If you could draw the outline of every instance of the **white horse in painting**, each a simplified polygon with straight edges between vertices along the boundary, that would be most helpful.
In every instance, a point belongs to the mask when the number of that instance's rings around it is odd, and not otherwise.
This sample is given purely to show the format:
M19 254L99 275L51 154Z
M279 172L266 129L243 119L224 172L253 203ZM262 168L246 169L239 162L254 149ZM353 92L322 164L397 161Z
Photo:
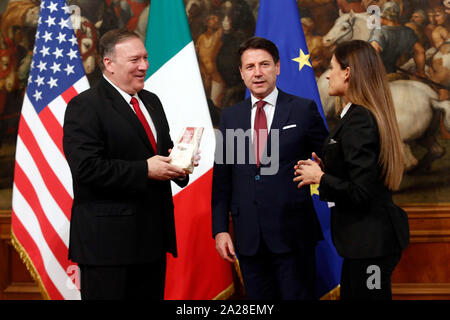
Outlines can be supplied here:
M437 93L426 84L418 81L408 80L399 80L390 82L390 86L396 111L397 120L399 124L400 133L404 144L405 164L406 169L410 170L416 167L423 169L427 169L431 165L432 161L444 155L445 150L437 141L434 135L426 134L430 127L435 111L440 110L444 112L444 123L447 130L450 130L450 101L440 101ZM371 31L368 27L367 22L370 16L368 13L356 13L352 12L343 14L341 11L340 15L332 28L323 38L324 45L331 46L344 41L357 39L368 41ZM325 72L319 77L318 81L319 92L324 110L327 118L332 118L334 114L335 98L328 96L328 83ZM427 153L419 162L411 152L410 143L416 140L427 149Z
M367 23L371 16L367 13L354 13L352 10L348 13L344 13L341 11L339 11L339 16L336 20L334 25L329 31L323 38L323 44L326 46L332 46L341 42L352 40L363 40L367 41L369 39L371 31L368 27Z

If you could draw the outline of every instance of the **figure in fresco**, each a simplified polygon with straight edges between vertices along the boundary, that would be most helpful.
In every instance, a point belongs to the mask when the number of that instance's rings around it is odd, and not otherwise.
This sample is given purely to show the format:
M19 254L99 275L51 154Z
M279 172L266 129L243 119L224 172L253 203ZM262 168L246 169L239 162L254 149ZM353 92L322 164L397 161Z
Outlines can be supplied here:
M90 0L66 0L67 6L76 6L80 8L80 14L90 21L94 23L98 29L103 22L103 19L105 11L107 7L105 0L98 0L94 1Z
M414 11L415 10L427 7L428 0L406 0L408 1L400 0L362 0L361 3L362 9L367 12L367 8L374 5L379 7L379 9L383 7L385 3L390 2L395 2L398 6L400 10L400 15L399 13L398 21L403 24L409 21Z
M356 12L362 12L364 11L361 5L361 1L359 0L336 0L337 5L339 10L342 10L342 12L347 13L351 11Z
M219 16L221 17L222 35L222 45L216 58L217 68L224 81L226 86L222 103L222 108L233 105L242 99L245 95L245 89L242 83L240 74L237 67L229 67L239 65L239 58L237 54L240 44L254 34L255 22L251 9L245 2L229 1L224 1L221 5Z
M249 6L250 7L253 14L255 21L256 19L258 14L259 6L259 0L246 0Z
M185 7L188 20L190 27L192 37L195 43L198 38L205 30L204 22L207 16L211 12L211 8L210 1L206 0L185 0Z
M218 70L224 80L226 86L222 102L222 106L230 106L241 100L245 94L245 90L242 85L241 79L238 68L229 67L238 65L238 60L237 49L242 41L239 36L234 32L233 32L231 20L226 14L222 21L222 28L223 32L222 37L222 45L219 51L216 61Z
M320 36L314 34L315 24L313 20L309 17L304 17L306 18L301 18L301 22L303 29L310 57L314 72L316 77L318 77L328 68L331 57L331 52L330 48L323 45L323 38Z
M35 33L37 24L39 8L39 3L31 0L18 0L10 3L1 17L0 26L0 149L4 143L14 141L17 131L17 127L23 95L23 90L26 85L30 68ZM12 180L12 172L4 172L0 173L0 181L8 183ZM4 163L1 158L0 165L6 168L11 167L11 163ZM15 151L11 150L12 154L7 153L6 158L12 157Z
M430 43L425 33L425 29L427 25L427 15L425 11L421 9L417 9L419 10L414 11L411 17L409 22L405 23L405 26L411 28L416 34L419 40L419 41L424 48L428 48L430 47Z
M439 48L443 44L449 41L450 33L450 21L449 16L446 12L444 7L436 7L434 10L434 17L436 25L432 32L431 36L434 48Z
M79 7L81 15L94 24L98 32L98 37L100 37L107 31L118 27L118 20L115 15L114 8L107 4L105 0L98 0L94 1L90 0L66 0L68 5L75 5Z
M363 11L367 11L367 8L374 5L379 7L382 8L385 3L388 2L392 1L396 2L399 8L400 12L403 10L403 0L362 0L361 2L361 6L363 10Z
M18 88L18 78L17 67L18 69L17 49L13 42L8 38L4 39L3 36L0 36L0 42L1 40L0 49L0 91L6 92L10 92Z
M141 40L145 43L146 30L147 28L148 18L150 5L147 5L141 13L138 19L137 26L136 24L136 29L133 31L139 36Z
M436 53L433 56L431 63L431 67L428 71L430 75L429 78L436 83L440 84L445 88L441 88L441 90L446 90L447 92L450 88L450 43L445 43L440 46ZM448 93L441 91L441 100L449 99Z
M76 35L84 69L90 83L91 84L95 83L101 73L98 67L99 62L98 51L98 44L99 30L103 26L105 21L103 17L107 8L106 2L102 0L101 1L69 0L66 4L80 7L80 16L73 14L71 16L72 24ZM78 19L77 24L74 19Z
M413 52L414 60L416 64L416 74L425 78L424 67L425 69L425 52L423 47L418 40L418 38L412 29L399 24L400 8L395 2L386 2L381 9L381 16L380 20L381 24L381 29L373 28L369 41L372 45L380 54L389 77L393 80L389 73L395 73L401 57L406 62L404 55Z
M427 60L432 61L429 63L431 68L428 69L429 77L434 82L444 85L446 89L450 88L450 72L448 63L447 63L450 46L448 42L449 32L449 19L444 7L440 7L431 8L427 10L428 17L431 22L425 27L425 32L431 48L427 52ZM442 100L448 99L448 95L445 90L441 90L445 88L439 88Z
M34 35L37 26L39 7L37 2L29 0L11 2L3 15L0 25L0 43L2 66L2 71L0 75L0 88L9 92L19 89L23 89L26 85L27 80L30 67L34 40L30 34Z
M323 35L327 33L332 27L336 18L338 17L338 11L337 6L335 0L297 0L298 7L301 17L311 17L314 22L315 22L316 28L315 32L319 35Z
M251 8L245 0L210 0L207 4L198 0L189 0L185 9L193 15L194 7L198 8L209 9L209 15L206 20L206 31L201 34L195 42L200 67L207 96L216 107L221 108L227 107L241 100L245 93L237 67L237 59L236 55L239 44L253 35L255 28L255 19ZM199 19L198 14L196 19Z
M250 36L254 36L255 24L255 19L252 11L248 3L244 0L213 0L212 3L220 4L220 6L217 6L215 10L218 13L222 20L226 17L230 20L231 26L234 33L237 33L239 38L245 39Z
M450 0L443 0L442 3L445 8L445 12L448 14L450 14Z
M131 14L126 24L126 27L130 30L134 31L136 28L139 17L142 12L149 3L149 0L127 0L127 3L129 7Z
M223 97L224 87L224 82L220 74L217 69L216 61L217 55L222 45L222 29L219 24L219 19L217 15L211 15L207 17L206 24L207 30L200 35L195 45L198 57L200 70L202 77L206 95L210 97L214 104L219 107L221 106L221 101Z
M126 26L127 23L130 19L132 15L131 8L127 1L123 0L107 0L107 1L109 5L113 10L113 11L118 23L118 28L122 28Z
M90 82L93 83L93 79L97 79L97 77L93 74L97 67L99 62L99 57L97 48L98 46L98 36L96 27L93 23L83 16L81 16L80 21L79 28L73 28L76 35L84 69L87 76Z
M105 32L113 28L126 28L132 31L136 29L139 17L144 9L146 8L149 3L149 0L105 0L107 5L105 9L110 17L108 18L106 15L102 16L108 20L108 25L112 16L115 21L115 26L109 26Z
M438 89L441 100L446 100L450 98L449 90L450 88L450 65L449 61L450 57L450 20L445 8L441 6L434 8L434 17L436 25L432 32L431 36L433 43L433 45L437 50L433 56L430 71L430 78L435 82L445 86ZM443 122L443 116L441 116L440 124L442 136L445 139L450 139L450 132L446 128Z
M436 23L434 17L434 9L432 8L428 8L426 11L427 16L428 20L428 24L426 26L424 30L424 32L427 38L431 46L433 42L432 39L432 32L436 26Z
M309 52L313 50L317 47L321 46L322 42L322 37L314 34L315 24L313 20L309 17L304 17L306 18L301 18L301 22L303 29L305 38L308 48Z

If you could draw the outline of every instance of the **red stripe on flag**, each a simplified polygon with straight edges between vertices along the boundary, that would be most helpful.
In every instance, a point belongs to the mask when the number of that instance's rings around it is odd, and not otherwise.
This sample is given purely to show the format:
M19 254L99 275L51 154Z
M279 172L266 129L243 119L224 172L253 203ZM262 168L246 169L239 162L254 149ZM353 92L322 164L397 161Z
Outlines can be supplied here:
M19 135L29 151L39 170L46 186L53 197L66 216L68 220L70 220L71 212L71 208L73 200L72 198L49 165L28 125L23 117L21 117Z
M222 292L233 282L231 264L225 261L220 257L215 248L215 243L211 233L211 200L212 178L212 168L210 170L181 191L174 197L176 230L177 234L178 258L174 259L171 255L167 255L167 267L166 278L165 299L212 299Z
M13 209L11 218L12 224L12 230L16 238L24 249L28 255L34 267L38 273L41 280L48 294L51 299L56 299L60 300L64 299L62 295L56 287L51 279L48 274L44 266L43 260L39 249L30 235L16 215Z
M37 194L32 184L17 162L15 163L15 179L14 181L17 188L21 193L33 211L37 219L44 238L46 241L48 246L63 269L68 270L68 266L72 264L68 261L68 248L57 233L45 214L41 205Z
M46 130L55 144L64 156L63 145L63 128L59 122L53 114L48 106L39 113L39 117Z
M61 94L61 96L67 104L68 104L71 99L75 96L79 94L78 93L74 88L75 87L71 86L65 91Z

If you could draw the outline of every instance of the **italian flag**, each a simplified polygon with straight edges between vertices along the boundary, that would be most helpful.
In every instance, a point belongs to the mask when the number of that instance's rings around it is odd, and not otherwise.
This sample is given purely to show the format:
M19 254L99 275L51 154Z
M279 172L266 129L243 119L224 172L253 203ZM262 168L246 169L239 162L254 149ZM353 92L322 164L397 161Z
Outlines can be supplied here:
M183 0L151 0L145 45L148 52L150 65L145 85L146 89L156 94L161 100L169 123L172 140L176 140L183 127L205 127L200 147L201 153L201 162L190 177L190 184L183 189L172 183L175 211L175 221L177 237L178 258L167 255L167 269L165 299L215 299L225 298L234 292L231 264L221 259L215 249L215 243L211 234L211 204L212 170L214 158L215 137L193 43L184 6Z

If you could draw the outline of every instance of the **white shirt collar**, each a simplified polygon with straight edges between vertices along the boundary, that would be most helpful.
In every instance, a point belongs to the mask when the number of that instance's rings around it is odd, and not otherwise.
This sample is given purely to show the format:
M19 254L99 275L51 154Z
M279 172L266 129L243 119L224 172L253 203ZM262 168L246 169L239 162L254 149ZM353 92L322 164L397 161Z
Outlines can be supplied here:
M262 99L263 100L268 104L274 106L276 105L276 103L278 95L278 89L275 87L274 89L269 95ZM260 99L257 98L252 95L251 94L251 98L252 108L257 106L256 105L256 104Z
M352 104L350 101L349 103L347 103L345 107L343 109L340 116L342 119L347 112Z
M128 104L130 104L131 97L132 97L130 94L124 91L118 87L104 74L103 73L103 77L119 92L123 97ZM132 96L138 99L139 102L139 98L137 94Z

